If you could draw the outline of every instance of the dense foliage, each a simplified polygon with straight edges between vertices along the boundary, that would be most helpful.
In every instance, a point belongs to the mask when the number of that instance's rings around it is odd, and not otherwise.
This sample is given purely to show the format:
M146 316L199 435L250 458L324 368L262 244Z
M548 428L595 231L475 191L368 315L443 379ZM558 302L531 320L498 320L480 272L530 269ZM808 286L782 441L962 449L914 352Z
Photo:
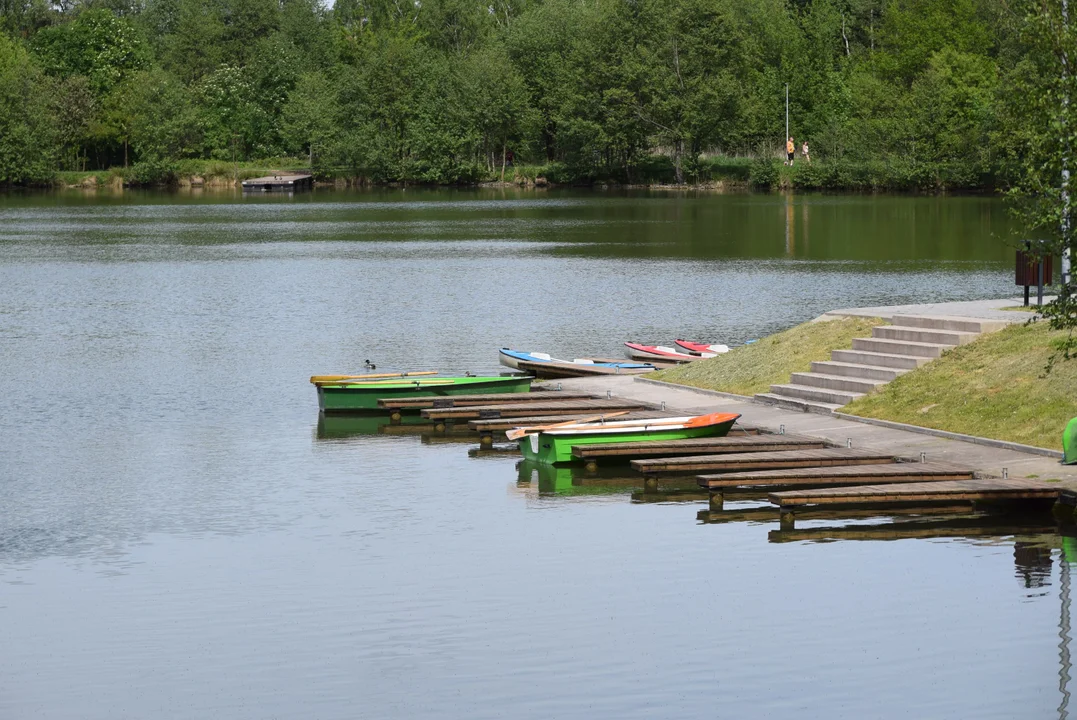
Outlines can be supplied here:
M166 177L188 157L231 162L293 154L307 156L319 173L374 181L465 182L504 176L507 166L560 181L679 182L734 176L769 185L793 182L808 187L888 186L905 188L1000 187L1016 166L1008 123L1017 112L1011 89L1034 71L1024 15L1002 0L337 0L330 8L320 0L0 0L0 182L47 182L59 171L135 165L139 179ZM790 89L790 129L797 142L810 141L813 163L788 169L775 160L784 148L786 82ZM727 161L732 156L761 159L753 163Z
M1077 145L1077 124L1072 117L1073 103L1077 98L1077 27L1071 27L1065 0L1017 0L1016 11L1026 14L1021 33L1026 51L1018 65L1008 97L1001 114L1007 131L1014 181L1009 194L1023 226L1031 230L1035 237L1030 249L1033 255L1061 257L1067 252L1077 262L1077 198L1073 197L1074 149ZM1077 359L1077 277L1072 271L1055 286L1056 295L1042 313L1052 329L1066 331L1065 337L1058 340L1047 365L1048 373L1058 359Z

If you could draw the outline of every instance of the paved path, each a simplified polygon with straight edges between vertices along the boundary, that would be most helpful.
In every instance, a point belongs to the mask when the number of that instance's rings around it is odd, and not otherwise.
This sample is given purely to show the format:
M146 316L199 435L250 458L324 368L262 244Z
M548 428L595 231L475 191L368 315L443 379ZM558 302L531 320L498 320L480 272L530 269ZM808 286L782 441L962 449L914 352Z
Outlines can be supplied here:
M774 406L757 404L746 398L725 397L671 385L667 386L651 382L639 382L627 375L559 380L565 389L602 393L610 391L613 397L643 401L657 404L665 402L667 410L683 411L688 414L722 411L742 413L742 423L777 432L782 424L786 433L822 438L843 447L850 438L854 448L884 451L902 457L918 460L923 451L928 461L942 461L960 464L986 476L1001 477L1003 468L1007 468L1010 477L1037 477L1042 480L1061 480L1060 487L1077 488L1077 466L1063 466L1056 459L1015 450L990 447L964 441L941 438L904 430L885 428L818 414L784 410Z
M829 319L846 316L881 317L888 320L895 314L957 316L990 320L1001 320L1013 323L1023 322L1029 320L1029 314L1023 311L1005 311L1000 308L1022 306L1023 298L1016 298L1003 299L887 306L839 309L825 313L820 319ZM1035 295L1030 302L1035 305ZM1045 297L1045 302L1052 298Z

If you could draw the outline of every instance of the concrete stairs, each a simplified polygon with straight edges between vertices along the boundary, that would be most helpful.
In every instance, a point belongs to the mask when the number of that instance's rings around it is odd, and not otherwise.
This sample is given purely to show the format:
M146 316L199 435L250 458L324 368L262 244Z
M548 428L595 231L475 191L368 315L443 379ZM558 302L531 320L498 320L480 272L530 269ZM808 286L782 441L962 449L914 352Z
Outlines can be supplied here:
M972 341L982 333L997 331L1006 326L1006 322L962 317L940 316L894 315L891 325L873 328L872 337L853 339L852 350L837 350L832 352L830 361L812 362L810 372L793 373L789 384L771 385L771 392L755 395L757 401L790 409L828 414L863 395L874 391L902 374L921 366L952 348Z

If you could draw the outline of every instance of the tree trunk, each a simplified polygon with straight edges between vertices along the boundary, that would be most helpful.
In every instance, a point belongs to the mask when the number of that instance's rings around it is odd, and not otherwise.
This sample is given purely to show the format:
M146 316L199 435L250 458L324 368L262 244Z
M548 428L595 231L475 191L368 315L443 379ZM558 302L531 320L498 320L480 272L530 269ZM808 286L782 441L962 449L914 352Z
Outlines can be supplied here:
M674 150L675 183L679 185L684 184L684 178L682 165L683 145L683 141L679 139L675 143Z
M124 167L127 168L128 166L128 141L125 137L124 144Z
M501 178L501 182L504 183L505 177L506 164L507 150L507 144L503 143L502 155Z

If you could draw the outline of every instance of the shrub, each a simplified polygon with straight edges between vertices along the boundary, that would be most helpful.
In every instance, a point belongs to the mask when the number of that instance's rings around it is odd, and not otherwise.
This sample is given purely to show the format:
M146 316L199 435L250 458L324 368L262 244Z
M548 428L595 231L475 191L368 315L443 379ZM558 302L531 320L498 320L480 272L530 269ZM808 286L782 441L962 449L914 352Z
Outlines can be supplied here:
M177 167L174 161L154 159L147 159L136 163L129 168L125 174L125 181L132 186L175 185L178 179Z

